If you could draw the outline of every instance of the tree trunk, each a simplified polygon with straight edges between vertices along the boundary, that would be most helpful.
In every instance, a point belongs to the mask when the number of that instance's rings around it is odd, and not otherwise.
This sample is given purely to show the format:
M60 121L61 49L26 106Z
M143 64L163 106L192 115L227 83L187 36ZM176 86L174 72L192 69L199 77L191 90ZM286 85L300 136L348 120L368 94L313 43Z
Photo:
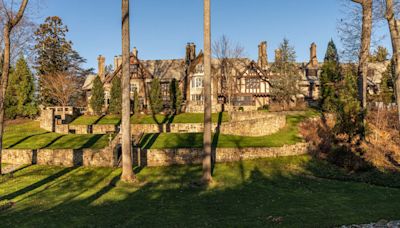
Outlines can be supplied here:
M212 150L211 146L212 142L211 115L211 108L212 104L211 97L212 96L211 91L211 29L210 0L204 0L204 127L203 144L204 148L203 165L203 174L202 181L204 184L208 184L212 181L212 177L211 173L212 165L211 156Z
M364 117L367 107L367 85L368 67L368 63L370 54L370 50L372 29L372 10L373 0L351 0L354 2L359 3L362 7L362 25L361 40L361 44L359 56L358 79L358 94L362 110L362 116L365 123L365 117ZM363 134L363 139L364 137L365 131Z
M399 21L395 19L394 10L394 5L393 0L386 0L386 18L388 22L391 38L393 52L393 56L395 73L395 78L394 76L395 81L394 86L395 84L395 97L397 106L398 116L398 120L400 124L400 64L400 40Z
M122 122L121 126L122 136L122 171L121 180L125 182L132 182L136 180L135 175L133 171L132 152L132 139L131 135L130 114L130 73L130 42L129 7L129 0L122 0L122 78L121 82L122 92Z
M4 115L5 109L4 111L5 96L8 85L9 72L10 68L11 48L11 33L14 27L19 23L22 18L29 0L23 0L16 16L14 17L8 18L4 26L4 45L3 60L3 64L0 85L0 176L2 173L2 155L3 145L4 127L5 129L4 122Z

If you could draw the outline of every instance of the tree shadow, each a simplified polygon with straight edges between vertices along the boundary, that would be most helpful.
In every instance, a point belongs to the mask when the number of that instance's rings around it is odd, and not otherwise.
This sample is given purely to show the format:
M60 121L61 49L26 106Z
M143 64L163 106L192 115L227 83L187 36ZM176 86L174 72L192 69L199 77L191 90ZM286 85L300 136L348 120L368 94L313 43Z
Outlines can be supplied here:
M2 216L2 224L18 226L37 226L41 224L68 224L73 227L88 223L93 226L162 227L167 226L198 227L209 226L288 227L335 227L345 224L358 224L386 218L395 218L400 212L400 208L395 206L400 196L400 190L387 188L375 188L365 184L355 183L344 183L314 176L325 166L322 162L312 159L302 161L298 166L313 167L304 173L291 169L293 161L297 161L297 157L251 161L247 161L242 164L245 179L236 176L238 163L222 164L223 168L216 173L217 185L212 188L200 188L189 184L194 180L201 179L201 166L177 166L158 168L149 168L139 175L139 179L147 179L140 184L130 185L119 182L119 173L90 174L89 176L81 175L81 179L67 178L34 197L41 202L50 194L62 197L32 208L23 204L21 208L7 211ZM74 187L65 188L66 183L70 183ZM373 204L374 208L359 205ZM95 178L97 181L86 182ZM358 216L353 216L356 210ZM227 173L221 173L224 169Z
M98 142L103 136L104 135L95 135L91 137L78 149L90 148Z
M7 149L11 149L21 143L33 137L43 135L49 134L51 132L47 132L38 134L30 135L19 140L13 144L7 147Z
M4 196L0 196L0 201L3 200L10 200L19 196L27 193L36 189L53 181L60 177L65 175L75 169L76 168L66 168L62 170L39 181L33 184L28 186L9 194Z

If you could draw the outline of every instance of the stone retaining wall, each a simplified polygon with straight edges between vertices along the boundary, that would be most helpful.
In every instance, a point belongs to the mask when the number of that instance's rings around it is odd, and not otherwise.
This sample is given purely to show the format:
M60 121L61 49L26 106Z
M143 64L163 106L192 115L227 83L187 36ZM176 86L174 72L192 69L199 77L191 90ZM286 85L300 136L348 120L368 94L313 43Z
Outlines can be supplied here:
M232 114L233 118L231 122L223 122L220 127L220 133L222 134L246 136L263 136L275 133L286 125L286 116L279 114L272 114L264 112L240 112L240 114ZM170 124L132 124L131 130L133 135L139 132L152 133L198 133L203 132L204 127L203 123L174 123ZM214 132L217 130L217 124L213 122L212 128Z
M111 148L106 148L101 150L87 149L81 149L77 150L71 149L51 149L29 150L23 150L11 149L3 150L3 162L8 164L21 165L37 164L40 165L49 165L69 167L78 166L103 167L112 167L116 166L117 159L116 154Z
M93 125L93 134L102 134L115 133L117 130L117 126L115 125L110 124L106 125L101 125L95 124L97 125Z
M305 143L300 143L281 147L272 148L217 148L216 153L216 162L230 162L262 158L286 156L304 155L308 153L309 144ZM140 156L141 164L147 166L163 166L189 164L200 164L202 161L203 148L180 148L178 149L155 149L141 150L139 156L136 151L135 157Z
M74 132L75 130L75 134L90 134L89 130L90 126L86 125L69 125L69 131L73 130Z

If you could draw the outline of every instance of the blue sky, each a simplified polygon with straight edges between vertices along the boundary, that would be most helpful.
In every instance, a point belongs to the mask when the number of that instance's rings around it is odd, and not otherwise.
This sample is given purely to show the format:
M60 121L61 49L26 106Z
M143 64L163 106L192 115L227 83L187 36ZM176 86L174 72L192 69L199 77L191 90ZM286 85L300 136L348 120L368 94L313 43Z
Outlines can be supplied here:
M337 35L337 21L343 17L341 5L342 0L212 0L212 39L214 40L225 34L233 41L238 43L245 48L246 57L257 59L257 46L260 41L267 40L269 59L273 59L274 51L285 36L295 47L299 61L308 61L310 43L315 42L318 46L318 54L319 60L323 58L328 40L329 41L332 37L340 48L340 41ZM203 0L131 0L131 47L136 46L139 50L140 59L154 59L183 58L186 42L196 42L199 51L203 46L202 35ZM45 17L56 15L61 17L70 30L68 37L74 43L74 47L87 61L86 67L97 68L97 56L101 54L106 56L108 65L113 62L113 57L121 52L121 27L120 23L121 11L121 0L47 0L43 5L38 22L42 22ZM389 46L387 40L383 42L385 46Z

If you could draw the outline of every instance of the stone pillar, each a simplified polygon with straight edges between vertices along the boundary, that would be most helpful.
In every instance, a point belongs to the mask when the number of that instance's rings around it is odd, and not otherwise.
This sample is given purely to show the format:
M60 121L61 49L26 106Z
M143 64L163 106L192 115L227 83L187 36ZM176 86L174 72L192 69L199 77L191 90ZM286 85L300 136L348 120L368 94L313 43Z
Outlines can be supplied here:
M105 61L106 61L104 56L100 55L99 56L97 59L98 61L98 74L102 81L103 79L104 81L105 73Z
M48 131L53 132L55 131L55 120L54 109L42 109L41 112L40 124L40 128L41 128Z
M121 56L115 56L114 59L114 70L115 70L120 66L121 66L122 61Z

